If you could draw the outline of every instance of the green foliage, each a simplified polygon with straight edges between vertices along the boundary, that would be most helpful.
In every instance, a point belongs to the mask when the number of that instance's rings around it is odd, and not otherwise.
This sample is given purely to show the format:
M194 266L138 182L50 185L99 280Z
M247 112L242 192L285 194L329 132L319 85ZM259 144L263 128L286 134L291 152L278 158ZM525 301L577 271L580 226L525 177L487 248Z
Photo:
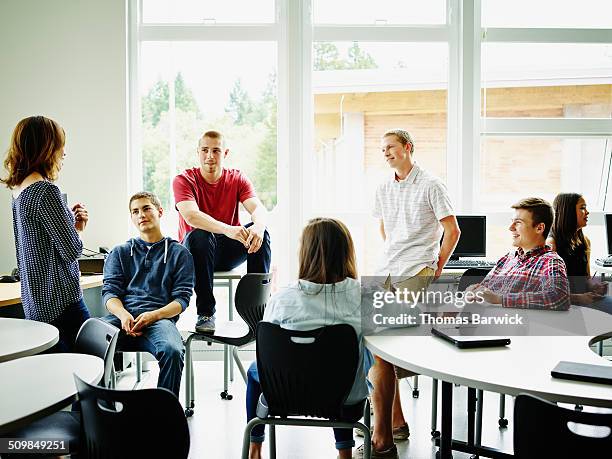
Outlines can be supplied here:
M157 194L165 208L172 209L171 181L178 172L198 165L197 141L204 130L213 129L223 132L231 149L226 165L240 169L253 180L259 197L269 210L277 204L277 87L276 74L270 74L267 86L259 98L252 98L239 79L235 80L223 117L204 117L191 90L180 73L174 79L175 97L175 121L176 169L171 171L170 154L169 88L167 82L159 80L142 100L143 158L144 188ZM346 57L342 57L336 45L329 43L314 43L314 70L363 69L376 68L376 61L355 42L348 50Z
M159 123L162 113L169 111L169 89L167 81L158 80L148 93L142 100L142 117L143 123L149 123L155 126ZM182 75L179 71L174 81L175 91L175 108L180 109L185 112L193 112L199 115L199 110L197 102L192 92L186 85Z
M356 41L347 51L347 58L340 57L340 53L336 45L328 42L315 42L313 48L313 67L315 71L332 70L370 69L378 67L373 57L368 53L362 50Z

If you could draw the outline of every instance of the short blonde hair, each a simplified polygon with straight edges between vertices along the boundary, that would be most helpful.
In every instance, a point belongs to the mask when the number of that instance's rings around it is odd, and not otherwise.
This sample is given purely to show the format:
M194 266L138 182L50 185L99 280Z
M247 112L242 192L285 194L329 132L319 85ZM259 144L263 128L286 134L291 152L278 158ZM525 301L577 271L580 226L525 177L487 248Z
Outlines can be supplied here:
M395 129L388 130L383 134L383 138L392 135L396 136L400 143L405 146L410 143L411 148L410 153L414 153L414 143L408 131L403 129L397 128Z
M218 139L221 144L222 147L225 147L225 138L223 134L221 132L213 130L208 130L210 131L207 131L203 134L198 142L198 147L199 145L201 140L206 137L213 139Z

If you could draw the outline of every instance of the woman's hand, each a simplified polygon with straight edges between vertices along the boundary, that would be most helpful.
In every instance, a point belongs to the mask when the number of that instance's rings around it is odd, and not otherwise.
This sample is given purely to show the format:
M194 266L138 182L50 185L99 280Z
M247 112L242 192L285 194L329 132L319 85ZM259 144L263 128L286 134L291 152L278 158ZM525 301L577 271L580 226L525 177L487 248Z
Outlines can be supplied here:
M75 228L78 232L82 232L85 228L89 219L87 210L82 203L77 203L71 208L75 218Z

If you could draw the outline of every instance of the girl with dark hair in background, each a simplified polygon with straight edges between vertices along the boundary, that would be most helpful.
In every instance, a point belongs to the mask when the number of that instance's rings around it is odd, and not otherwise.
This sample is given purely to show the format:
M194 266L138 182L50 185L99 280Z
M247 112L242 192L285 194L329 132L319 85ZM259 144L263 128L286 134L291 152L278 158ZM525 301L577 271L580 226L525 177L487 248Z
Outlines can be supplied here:
M612 314L612 298L605 295L607 291L607 283L597 282L590 277L590 241L583 233L582 229L587 225L589 212L584 197L576 193L562 193L556 196L553 204L555 215L550 237L547 242L561 257L565 261L570 288L570 298L571 304L586 306Z
M346 323L354 327L360 344L358 370L350 393L345 405L354 405L365 399L368 394L366 375L373 363L372 354L363 346L361 328L361 288L357 279L356 258L352 238L346 226L338 220L325 218L318 218L310 221L303 230L299 258L299 280L282 289L270 299L264 314L264 321L279 324L284 328L295 330L310 330L329 325ZM256 416L257 403L261 392L256 362L248 369L247 396L247 417L249 421ZM340 458L350 458L354 443L352 429L335 429L334 433ZM261 459L261 448L264 437L264 425L257 425L252 429L249 456L252 459ZM361 417L362 413L358 413L355 421Z
M21 298L26 319L50 323L59 329L59 341L49 352L71 352L79 327L90 315L84 302L79 280L80 274L77 259L81 255L83 244L78 234L84 230L88 221L88 212L80 202L69 209L62 198L59 188L53 183L57 178L63 164L65 139L65 133L58 123L43 116L33 116L21 120L15 127L4 164L9 176L1 180L12 192L12 212L17 261L21 280Z

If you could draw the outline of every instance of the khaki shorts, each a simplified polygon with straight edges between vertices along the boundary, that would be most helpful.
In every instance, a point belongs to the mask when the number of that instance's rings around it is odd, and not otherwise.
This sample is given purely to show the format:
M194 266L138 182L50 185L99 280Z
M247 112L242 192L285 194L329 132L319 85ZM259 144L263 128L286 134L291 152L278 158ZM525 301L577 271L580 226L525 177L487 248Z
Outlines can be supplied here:
M426 267L410 278L392 285L396 289L405 289L416 292L423 290L426 290L433 281L435 272L432 268ZM418 374L396 366L394 366L396 376L398 380L401 379L417 375ZM390 276L389 276L385 285L388 290L391 286Z

